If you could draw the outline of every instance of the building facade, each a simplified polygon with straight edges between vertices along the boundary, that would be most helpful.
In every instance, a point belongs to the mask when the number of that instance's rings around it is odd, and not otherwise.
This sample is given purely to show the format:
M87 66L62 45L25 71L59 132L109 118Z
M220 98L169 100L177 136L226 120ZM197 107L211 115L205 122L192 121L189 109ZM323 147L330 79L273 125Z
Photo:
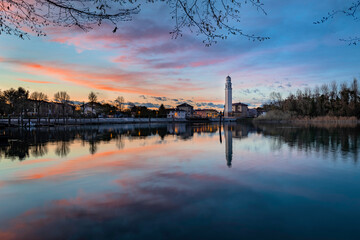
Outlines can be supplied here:
M247 104L239 103L241 102L232 104L232 114L234 117L241 118L247 118L248 116L248 106Z
M217 110L213 109L199 109L194 111L194 117L203 118L218 118L219 116L219 112Z
M170 110L168 114L167 113L167 118L170 119L185 119L186 117L186 112L182 110L178 110L176 109L174 110Z
M194 109L193 106L190 105L186 103L184 103L182 104L177 106L176 109L181 111L185 111L186 113L186 117L189 118L193 116Z

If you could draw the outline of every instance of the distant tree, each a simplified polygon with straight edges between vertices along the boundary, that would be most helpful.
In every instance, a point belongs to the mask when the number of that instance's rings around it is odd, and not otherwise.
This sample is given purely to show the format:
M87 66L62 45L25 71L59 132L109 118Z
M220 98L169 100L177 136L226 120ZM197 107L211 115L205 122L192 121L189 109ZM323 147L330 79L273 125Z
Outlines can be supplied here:
M271 102L272 102L275 107L280 108L281 108L282 97L280 93L278 92L272 92L270 95Z
M97 101L97 96L94 92L90 92L89 96L88 94L89 103L91 104L92 114L93 116L94 112L94 105Z
M122 109L123 111L124 99L122 96L118 96L115 101L115 104L117 108L118 108L121 113Z
M133 15L139 13L141 4L136 1L130 0L36 0L29 1L25 0L4 0L0 2L0 32L17 36L21 38L28 37L29 32L38 36L45 36L47 27L55 26L66 27L77 27L85 31L87 31L95 25L100 25L105 21L113 25L114 34L118 28L117 23L123 21L129 21ZM189 30L205 37L204 43L209 46L218 40L225 39L230 35L237 35L245 37L250 40L254 40L262 41L269 38L254 35L244 32L239 26L241 14L241 9L244 4L250 4L259 11L265 14L266 13L260 0L241 0L223 1L209 0L205 1L183 0L145 0L144 2L149 3L162 2L168 5L171 10L171 16L174 21L174 29L170 32L174 38L182 36L184 28Z
M70 100L70 96L64 91L60 91L62 92L58 92L54 94L54 98L55 102L61 103L63 111L63 118L65 118L65 109L68 104Z
M39 122L40 116L40 110L41 106L44 102L48 100L48 99L47 95L41 92L34 92L30 95L30 99L34 101L35 103L35 107L37 112L38 120Z
M161 106L160 105L158 113L159 117L166 117L166 110L164 105L162 103Z
M134 106L130 108L132 115L134 115L136 117L145 118L156 117L156 112L155 110L151 110L144 106Z
M115 106L108 104L110 103L104 103L106 104L102 104L100 105L99 103L99 108L102 110L100 111L106 115L114 115L116 112L117 108Z
M0 91L0 114L4 115L5 114L8 112L8 104L6 102L6 98L3 93L3 92Z
M360 118L360 102L358 82L355 78L349 87L347 83L340 84L340 91L335 81L330 86L324 83L321 87L317 86L312 90L308 87L303 91L297 90L296 96L290 94L287 98L283 99L281 97L278 93L270 93L271 102L263 105L265 110L282 110L288 112L292 112L299 116L307 116L311 117L331 115L332 116L355 116Z
M27 106L29 95L29 91L28 91L21 87L20 87L16 90L12 88L8 90L4 91L4 96L7 102L10 106L10 112L13 113L17 113L23 115L26 109L24 108Z

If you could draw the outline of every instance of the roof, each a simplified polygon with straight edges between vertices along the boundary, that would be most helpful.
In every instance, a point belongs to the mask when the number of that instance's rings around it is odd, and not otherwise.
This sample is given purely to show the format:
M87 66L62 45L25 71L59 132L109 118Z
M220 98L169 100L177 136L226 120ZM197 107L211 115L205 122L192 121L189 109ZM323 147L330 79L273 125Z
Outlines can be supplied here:
M235 106L239 105L244 106L248 106L248 105L240 102L238 103L234 103L231 105Z
M184 110L176 109L172 109L168 112L187 112Z
M195 110L197 112L201 111L205 111L218 112L217 110L213 109L199 109Z
M178 107L192 107L192 108L194 107L186 103L184 103L177 106Z

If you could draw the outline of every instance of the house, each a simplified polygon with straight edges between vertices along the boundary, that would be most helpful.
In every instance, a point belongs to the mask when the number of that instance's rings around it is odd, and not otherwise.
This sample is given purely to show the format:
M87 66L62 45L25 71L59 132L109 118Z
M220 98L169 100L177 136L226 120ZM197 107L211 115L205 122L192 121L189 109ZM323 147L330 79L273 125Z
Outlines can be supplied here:
M181 110L177 109L172 109L174 110L170 110L167 115L167 118L170 119L185 119L186 117L186 111Z
M94 103L93 107L91 103L86 103L81 105L80 104L80 109L81 113L87 116L90 116L97 115L96 106Z
M194 117L203 118L218 118L219 116L219 112L217 110L213 109L199 109L194 111Z
M248 117L248 105L244 104L240 102L238 103L233 103L232 106L232 115L235 117L240 118L244 118Z
M190 105L186 103L184 103L182 104L177 106L176 109L181 111L185 111L186 113L186 117L188 118L193 116L193 112L194 112L193 106Z
M29 103L28 115L33 116L53 117L62 116L63 114L66 116L70 116L74 114L75 110L75 106L69 103L68 104L64 104L56 102L41 101L41 103L39 103L33 100L29 100L30 105Z
M255 118L258 116L258 113L256 109L248 109L248 117Z

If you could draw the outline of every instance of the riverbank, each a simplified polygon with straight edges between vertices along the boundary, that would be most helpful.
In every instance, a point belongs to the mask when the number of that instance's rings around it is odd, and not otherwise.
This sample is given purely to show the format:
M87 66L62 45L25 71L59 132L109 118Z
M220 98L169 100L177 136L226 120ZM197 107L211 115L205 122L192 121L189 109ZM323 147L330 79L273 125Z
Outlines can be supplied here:
M346 127L355 126L360 124L360 120L355 117L344 117L328 116L310 117L306 116L302 117L295 116L290 113L286 113L279 111L269 111L266 115L258 117L259 118L254 119L254 123L265 123L284 124L305 125L317 126Z

